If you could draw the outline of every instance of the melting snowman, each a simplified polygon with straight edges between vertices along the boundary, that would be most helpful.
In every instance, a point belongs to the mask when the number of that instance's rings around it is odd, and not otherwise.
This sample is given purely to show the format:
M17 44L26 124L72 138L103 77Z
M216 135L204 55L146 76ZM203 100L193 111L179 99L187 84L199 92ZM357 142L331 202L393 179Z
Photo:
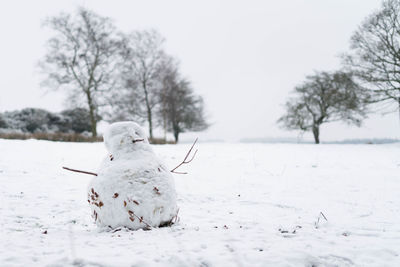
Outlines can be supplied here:
M177 217L176 191L173 178L170 172L153 151L146 137L144 130L137 124L133 122L118 122L110 125L104 136L104 142L110 154L101 164L97 175L90 183L88 189L88 201L90 205L93 218L98 226L115 228L124 227L135 230L170 225Z

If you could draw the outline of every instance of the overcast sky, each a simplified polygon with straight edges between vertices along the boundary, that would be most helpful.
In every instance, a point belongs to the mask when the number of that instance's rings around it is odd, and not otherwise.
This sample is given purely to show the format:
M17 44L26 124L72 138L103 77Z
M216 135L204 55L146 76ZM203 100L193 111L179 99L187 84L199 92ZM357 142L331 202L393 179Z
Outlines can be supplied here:
M39 86L41 77L36 67L37 62L45 53L45 43L51 33L40 26L47 16L57 15L61 11L72 12L80 5L89 8L102 15L113 18L117 26L124 31L155 28L166 38L166 50L180 59L183 74L192 81L196 92L204 97L209 118L213 125L208 131L197 135L204 139L215 139L236 140L247 137L296 137L299 133L285 131L277 127L276 120L284 113L283 105L293 87L302 82L306 74L312 74L314 70L334 70L340 67L339 54L348 50L350 36L365 17L380 6L380 0L351 0L231 1L183 1L116 1L88 0L84 1L59 0L3 1L0 8L0 70L2 74L0 78L0 111L20 109L26 107L39 107L58 112L67 106L63 92L47 92ZM395 112L385 116L378 113L366 120L363 127L359 128L338 123L322 126L321 140L339 140L347 138L400 137L399 117ZM305 138L312 137L306 133Z

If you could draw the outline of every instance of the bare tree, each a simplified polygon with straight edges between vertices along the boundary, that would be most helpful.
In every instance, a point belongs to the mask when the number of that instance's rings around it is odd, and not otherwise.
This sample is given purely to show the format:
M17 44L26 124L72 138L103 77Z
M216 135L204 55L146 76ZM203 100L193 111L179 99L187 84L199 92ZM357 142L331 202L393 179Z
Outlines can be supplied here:
M171 88L176 85L179 73L179 63L174 57L165 57L159 70L158 76L160 80L159 81L160 85L158 93L158 98L157 102L159 103L158 107L156 110L157 120L157 124L163 128L164 134L164 140L168 139L167 138L167 132L170 130L168 126L169 119L168 116L168 100L169 95L167 95L175 89Z
M138 79L132 79L130 72L128 75L123 74L120 81L121 83L117 90L113 90L109 101L112 107L108 111L107 116L107 120L111 122L122 121L134 121L142 123L147 121L146 116L146 109L143 99L143 93L138 83Z
M359 126L366 113L365 104L368 98L363 92L363 89L354 82L351 74L342 72L336 72L332 73L325 72L321 72L306 77L306 81L302 84L294 89L295 97L288 100L286 104L286 114L279 119L277 123L290 130L312 131L316 145L320 143L320 124L337 121L345 121L349 123L353 123Z
M76 102L83 98L88 108L91 122L91 129L93 137L97 135L96 125L99 118L99 107L106 104L105 96L113 87L116 81L115 76L120 58L120 50L121 42L117 37L116 29L109 18L100 16L84 8L79 8L74 16L63 13L57 16L48 18L45 25L53 30L56 34L47 42L48 50L46 55L39 65L43 71L47 76L42 84L53 89L62 88L69 91L69 98L70 102Z
M161 66L166 56L163 48L164 38L155 30L147 30L145 31L136 31L126 36L126 41L125 56L128 60L127 70L125 74L126 85L129 90L128 95L137 100L134 104L136 105L135 109L140 115L141 111L140 103L144 103L144 114L141 115L148 121L150 139L153 139L153 131L154 109L158 103L159 82L160 78L159 75Z
M159 118L161 118L166 129L172 132L177 143L179 140L179 134L188 131L201 131L206 129L210 126L206 121L204 111L204 103L202 97L194 94L190 82L186 79L180 78L177 66L172 64L164 70L162 81L162 89L159 94L159 104L158 112Z
M390 103L395 103L400 115L400 0L387 0L383 1L381 9L368 16L355 32L351 38L351 52L344 56L344 64L348 67L365 83L364 87L368 88L372 95L371 102Z

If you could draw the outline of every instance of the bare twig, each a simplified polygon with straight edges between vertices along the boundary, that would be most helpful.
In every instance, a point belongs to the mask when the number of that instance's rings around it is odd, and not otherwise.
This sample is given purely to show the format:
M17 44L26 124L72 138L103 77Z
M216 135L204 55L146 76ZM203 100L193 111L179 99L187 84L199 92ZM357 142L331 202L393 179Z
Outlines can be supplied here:
M181 174L187 174L187 172L180 172L174 171L184 164L188 164L189 163L193 160L196 155L198 150L196 149L193 155L189 161L188 158L190 155L198 139L197 137L196 139L192 145L190 149L186 155L183 161L177 166L173 169L171 171L172 173Z
M132 143L141 142L145 140L143 139L136 139L132 140Z
M321 214L323 218L327 221L328 221L328 220L325 215L321 212L320 211L320 216Z
M178 208L176 215L173 217L171 221L171 225L175 223L179 220L178 214L179 214L180 209Z
M321 217L322 216L327 222L328 220L325 215L321 212L320 213L316 222L315 223L315 228L319 229L317 228L319 228L319 224Z
M98 175L97 173L90 172L79 170L69 168L65 167L62 167L63 169L68 170L74 172L82 173L91 175L95 176L99 176Z
M133 211L129 210L128 212L130 216L132 216L136 217L139 221L141 223L145 224L146 226L149 230L152 229L152 226L145 221L144 222L143 217L140 217L136 215ZM134 220L132 219L131 219L132 221Z

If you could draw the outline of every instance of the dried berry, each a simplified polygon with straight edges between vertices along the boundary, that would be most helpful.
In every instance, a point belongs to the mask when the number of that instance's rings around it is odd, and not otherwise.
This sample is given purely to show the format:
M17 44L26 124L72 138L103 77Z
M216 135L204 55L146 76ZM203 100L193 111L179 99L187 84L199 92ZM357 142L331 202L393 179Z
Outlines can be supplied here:
M157 195L160 195L159 189L156 187L154 187L153 190Z

